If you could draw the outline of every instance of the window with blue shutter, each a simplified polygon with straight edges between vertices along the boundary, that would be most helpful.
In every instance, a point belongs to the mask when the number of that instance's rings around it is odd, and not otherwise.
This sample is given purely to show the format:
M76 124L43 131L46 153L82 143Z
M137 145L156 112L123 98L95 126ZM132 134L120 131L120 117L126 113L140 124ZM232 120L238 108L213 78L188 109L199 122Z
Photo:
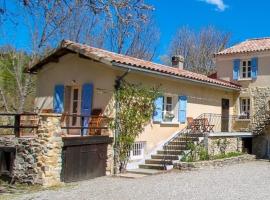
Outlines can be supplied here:
M186 118L187 102L187 96L179 96L179 104L178 119L180 123L184 123L186 122Z
M64 109L64 85L55 85L54 91L53 106L54 113L63 113Z
M235 59L233 62L233 80L238 80L239 76L240 64L240 59Z
M86 128L88 128L89 124L89 120L91 115L92 108L93 94L93 84L89 83L84 83L82 87L81 107L81 115L83 116L82 119L82 126ZM82 134L83 135L87 135L88 133L88 129L83 129Z
M155 109L153 115L153 121L156 122L162 122L163 120L163 110L164 98L165 97L161 96L157 98L154 103Z
M256 79L257 78L258 68L258 58L252 58L251 61L251 75L252 79Z

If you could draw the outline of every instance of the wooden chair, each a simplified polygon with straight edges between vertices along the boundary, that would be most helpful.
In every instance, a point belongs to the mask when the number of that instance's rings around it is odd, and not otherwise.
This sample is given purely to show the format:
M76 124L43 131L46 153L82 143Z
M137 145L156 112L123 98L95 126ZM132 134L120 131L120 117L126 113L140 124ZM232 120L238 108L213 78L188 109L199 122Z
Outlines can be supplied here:
M192 129L193 125L193 120L195 120L191 117L187 117L187 127L188 129Z
M203 122L203 128L204 132L214 132L213 128L215 128L213 127L215 126L210 124L208 119L206 118L204 118L203 120L204 124Z
M196 119L195 120L191 117L187 117L187 128L191 130L190 132L193 134L194 133L198 132L200 127L200 125L198 125Z
M93 109L91 114L91 118L89 122L89 135L101 135L101 129L92 129L91 127L97 128L101 126L102 120L103 119L102 114L102 109Z

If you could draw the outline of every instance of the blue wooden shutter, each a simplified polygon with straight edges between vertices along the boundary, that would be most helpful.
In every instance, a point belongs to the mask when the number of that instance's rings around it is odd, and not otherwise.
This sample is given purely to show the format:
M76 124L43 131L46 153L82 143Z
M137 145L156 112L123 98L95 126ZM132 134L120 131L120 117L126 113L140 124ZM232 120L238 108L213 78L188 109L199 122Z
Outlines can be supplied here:
M82 87L81 105L81 115L83 116L82 119L82 126L86 128L88 128L89 124L89 119L91 115L92 108L93 92L93 84L89 83L84 83ZM83 129L82 134L83 135L87 135L88 131L88 129Z
M53 105L53 109L55 113L63 113L64 107L64 103L63 105L64 99L64 85L55 85L54 92Z
M155 110L153 116L153 121L156 122L162 122L163 120L163 110L164 98L165 97L161 96L157 98L154 103L155 107Z
M187 105L187 96L179 96L179 104L178 115L178 119L180 123L185 123L186 121L186 111L187 107L186 109Z
M252 58L251 61L251 75L252 79L256 79L257 78L258 68L258 58Z
M240 59L235 59L233 62L233 80L238 80L239 76L240 64Z

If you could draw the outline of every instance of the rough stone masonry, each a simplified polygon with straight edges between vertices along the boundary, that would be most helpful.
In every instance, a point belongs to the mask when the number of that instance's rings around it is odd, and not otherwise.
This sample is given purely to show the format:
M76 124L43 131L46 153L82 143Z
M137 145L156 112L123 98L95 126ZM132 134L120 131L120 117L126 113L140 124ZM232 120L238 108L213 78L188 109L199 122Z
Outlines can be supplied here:
M41 184L45 186L49 186L54 185L61 183L60 177L62 164L62 148L63 144L61 134L60 117L50 114L41 114L40 117L38 132L34 137L27 137L17 138L13 136L5 137L0 137L0 146L5 147L16 147L16 156L14 162L11 177L12 175L12 181L20 183L37 184Z

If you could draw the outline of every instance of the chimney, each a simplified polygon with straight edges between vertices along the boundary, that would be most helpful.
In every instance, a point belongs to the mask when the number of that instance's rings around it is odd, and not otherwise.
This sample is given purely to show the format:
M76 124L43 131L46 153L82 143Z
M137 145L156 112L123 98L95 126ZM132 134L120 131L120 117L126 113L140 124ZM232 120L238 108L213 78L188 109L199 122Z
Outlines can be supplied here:
M171 63L172 61L172 67L177 68L181 70L183 69L184 61L184 57L180 55L174 55L176 56L172 56Z

